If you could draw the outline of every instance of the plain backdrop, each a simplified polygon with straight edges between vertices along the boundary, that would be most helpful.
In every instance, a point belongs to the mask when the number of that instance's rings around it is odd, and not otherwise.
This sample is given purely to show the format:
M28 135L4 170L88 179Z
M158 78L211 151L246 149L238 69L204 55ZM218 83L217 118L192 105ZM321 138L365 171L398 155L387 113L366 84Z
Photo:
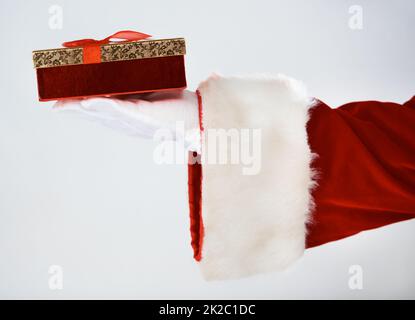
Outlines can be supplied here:
M31 58L31 50L59 47L62 42L85 37L102 38L118 30L131 29L162 37L185 37L187 44L186 64L189 89L194 88L213 71L229 75L256 72L284 73L306 82L311 95L319 98L334 107L355 100L388 100L402 103L415 94L415 1L376 1L362 0L244 1L240 0L178 1L107 1L61 0L45 1L0 0L0 85L1 95L0 118L0 298L132 298L136 299L187 298L253 298L274 299L297 298L415 298L415 221L399 223L310 250L291 268L283 272L224 282L205 282L192 258L187 202L187 173L185 165L156 165L153 160L154 142L126 136L85 120L51 112L52 103L37 102L36 80ZM63 290L49 289L49 267L59 265L63 271ZM363 269L363 290L351 290L349 268L356 265ZM350 29L350 8L358 4L363 11L363 29ZM50 28L51 9L55 5L62 7L63 23L60 29Z

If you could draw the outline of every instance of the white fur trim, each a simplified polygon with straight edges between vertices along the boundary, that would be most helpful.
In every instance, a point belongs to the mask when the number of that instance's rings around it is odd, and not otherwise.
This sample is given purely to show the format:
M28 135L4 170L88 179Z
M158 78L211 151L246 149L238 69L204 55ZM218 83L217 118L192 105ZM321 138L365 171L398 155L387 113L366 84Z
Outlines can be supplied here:
M314 184L312 171L310 167L312 156L307 140L306 124L308 120L308 111L312 104L303 85L297 81L282 75L274 76L223 77L218 75L213 75L198 87L202 98L202 120L204 128L202 143L202 153L209 138L206 130L213 128L262 128L262 159L260 172L256 175L242 175L243 164L215 164L203 163L202 198L202 213L204 228L204 237L200 264L204 277L209 280L215 280L236 278L284 269L301 256L305 248L306 223L312 208L312 202L310 191Z

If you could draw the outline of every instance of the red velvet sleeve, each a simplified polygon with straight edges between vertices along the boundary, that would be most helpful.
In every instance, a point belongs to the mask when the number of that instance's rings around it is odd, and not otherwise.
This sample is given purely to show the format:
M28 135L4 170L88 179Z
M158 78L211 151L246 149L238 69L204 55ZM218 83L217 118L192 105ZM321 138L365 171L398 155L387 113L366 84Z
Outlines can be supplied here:
M313 168L318 174L318 185L313 192L315 208L312 218L308 226L307 247L312 247L353 235L361 231L379 227L415 217L415 96L409 101L402 105L394 103L371 101L349 103L333 110L321 101L311 110L307 129L310 147L317 156L313 163Z

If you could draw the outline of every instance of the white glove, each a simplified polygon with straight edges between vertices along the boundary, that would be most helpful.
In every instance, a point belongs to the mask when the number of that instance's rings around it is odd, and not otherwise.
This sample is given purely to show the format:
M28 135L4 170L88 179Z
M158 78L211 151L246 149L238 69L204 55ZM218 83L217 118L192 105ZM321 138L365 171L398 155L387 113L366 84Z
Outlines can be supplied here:
M146 138L154 138L158 130L169 130L172 139L183 143L186 149L200 152L200 136L199 123L198 100L195 92L185 90L183 91L177 91L159 92L137 95L133 95L107 98L106 97L62 100L55 103L54 110L60 112L75 113L85 118L133 136L138 136Z

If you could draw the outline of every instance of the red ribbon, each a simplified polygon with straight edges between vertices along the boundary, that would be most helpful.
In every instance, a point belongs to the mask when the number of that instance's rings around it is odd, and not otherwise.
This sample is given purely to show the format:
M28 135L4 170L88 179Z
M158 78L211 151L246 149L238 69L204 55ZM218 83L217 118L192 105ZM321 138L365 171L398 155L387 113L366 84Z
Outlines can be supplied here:
M62 45L67 48L79 47L83 47L83 63L97 63L101 62L100 44L101 45L110 43L112 39L119 39L122 41L117 41L117 43L122 42L128 42L142 40L152 36L146 34L134 31L126 30L117 32L105 38L100 40L90 39L82 39L66 42L65 41Z

